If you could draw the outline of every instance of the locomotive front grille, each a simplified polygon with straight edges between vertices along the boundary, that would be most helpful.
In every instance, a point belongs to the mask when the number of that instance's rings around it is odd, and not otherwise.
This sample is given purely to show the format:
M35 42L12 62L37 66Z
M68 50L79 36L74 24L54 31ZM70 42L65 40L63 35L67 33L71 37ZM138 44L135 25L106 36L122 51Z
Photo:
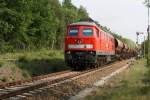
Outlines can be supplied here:
M95 63L96 59L95 53L91 51L92 52L75 52L65 53L65 61L69 64L73 64L71 65L78 64L84 64L82 65L87 64Z

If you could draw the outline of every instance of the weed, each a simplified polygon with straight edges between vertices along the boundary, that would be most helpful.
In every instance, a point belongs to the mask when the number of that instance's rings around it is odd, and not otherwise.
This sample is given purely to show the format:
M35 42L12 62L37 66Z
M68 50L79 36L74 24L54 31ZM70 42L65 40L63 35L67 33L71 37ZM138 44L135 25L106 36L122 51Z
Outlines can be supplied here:
M0 79L2 82L6 82L7 80L7 78L3 76L4 77L0 77Z
M143 95L149 94L150 92L150 86L142 86L144 87L140 88L140 93Z
M28 75L27 71L23 71L22 74L24 78L29 78L29 73Z
M123 87L127 88L129 83L127 80L121 80L121 82L120 82L122 86Z
M1 59L14 59L16 60L10 63L6 62L6 65L10 65L12 72L15 73L16 71L17 70L22 70L18 72L21 72L23 77L26 78L33 76L35 76L43 74L49 74L49 73L65 70L70 68L66 66L64 60L63 55L63 51L54 50L50 50L42 49L43 50L31 51L30 52L24 51L26 52L10 53L4 54L0 56ZM3 63L1 64L1 62L0 61L0 65L2 65L3 65ZM18 67L20 69L17 69Z
M118 78L112 80L111 83L113 82L114 86L109 87L109 83L102 88L100 88L95 95L89 96L86 97L85 100L117 100L150 100L150 80L149 75L150 77L150 72L148 72L148 68L144 66L146 65L145 64L146 60L143 59L136 61L137 62L133 65L132 65L131 69L129 69L120 75L119 74ZM143 79L144 76L144 81L140 79ZM119 86L118 88L118 84L120 84ZM145 75L143 74L146 73ZM116 87L117 85L117 89Z
M14 74L16 71L16 67L12 66L11 69Z
M28 62L28 58L26 56L22 56L18 58L18 62L24 62L24 63Z
M0 62L0 69L2 67L4 63L2 62Z
M10 78L13 82L15 80L15 76L12 75Z
M65 64L63 60L64 59L33 59L27 62L23 62L25 61L22 62L19 62L17 66L24 71L25 71L31 75L32 76L40 75L43 74L47 74L53 72L55 72L68 69L68 68Z

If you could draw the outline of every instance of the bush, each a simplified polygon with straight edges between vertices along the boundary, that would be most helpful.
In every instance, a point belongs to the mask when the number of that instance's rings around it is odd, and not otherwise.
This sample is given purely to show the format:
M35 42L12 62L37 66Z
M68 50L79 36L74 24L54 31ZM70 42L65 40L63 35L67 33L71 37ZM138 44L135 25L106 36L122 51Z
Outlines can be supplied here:
M20 58L19 56L18 62L22 62L27 63L29 61L27 57L25 56L21 56Z
M7 53L7 52L11 53L15 52L15 51L14 47L8 44L4 43L3 45L0 45L0 53L2 54L3 53Z

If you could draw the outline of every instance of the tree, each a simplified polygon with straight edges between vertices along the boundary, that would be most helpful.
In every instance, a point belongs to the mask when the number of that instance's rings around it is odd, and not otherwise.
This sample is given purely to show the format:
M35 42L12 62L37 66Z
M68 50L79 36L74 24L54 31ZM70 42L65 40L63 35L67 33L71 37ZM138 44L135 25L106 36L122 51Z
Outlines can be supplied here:
M89 18L89 16L86 10L83 6L79 6L81 7L78 9L78 16L80 19L83 18Z
M21 48L24 47L24 44L26 40L26 36L25 33L27 30L27 26L29 25L31 18L30 14L31 10L30 12L30 7L32 3L32 1L31 0L27 1L21 0L13 0L15 1L9 0L2 0L1 3L4 6L1 6L2 10L1 8L0 15L0 21L2 26L0 30L1 30L1 35L3 36L3 40L6 42L10 42L11 44L12 45L17 48Z
M145 0L144 2L145 6L149 7L148 6L150 7L150 5L148 5L148 0Z
M12 50L22 50L22 49L26 50L30 50L34 49L43 48L59 49L63 47L64 41L64 37L66 33L66 29L67 25L71 23L76 21L76 19L88 17L88 14L85 8L81 6L80 8L75 7L71 2L71 0L64 0L62 6L58 0L0 0L0 43L1 41L0 48L1 46L0 51L7 51L5 52Z
M77 8L71 3L71 0L64 0L63 3L63 7L71 9Z

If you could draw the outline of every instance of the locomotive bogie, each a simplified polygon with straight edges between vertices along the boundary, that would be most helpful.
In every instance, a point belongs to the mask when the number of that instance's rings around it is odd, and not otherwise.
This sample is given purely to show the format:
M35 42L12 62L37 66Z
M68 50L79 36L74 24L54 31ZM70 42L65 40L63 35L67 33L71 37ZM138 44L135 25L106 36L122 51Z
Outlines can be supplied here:
M95 65L97 62L97 57L95 52L91 51L84 52L82 51L71 51L73 52L67 51L69 52L65 52L65 62L66 62L68 66L75 67L75 66L80 68L77 69L85 69L85 65L87 67L91 67Z

